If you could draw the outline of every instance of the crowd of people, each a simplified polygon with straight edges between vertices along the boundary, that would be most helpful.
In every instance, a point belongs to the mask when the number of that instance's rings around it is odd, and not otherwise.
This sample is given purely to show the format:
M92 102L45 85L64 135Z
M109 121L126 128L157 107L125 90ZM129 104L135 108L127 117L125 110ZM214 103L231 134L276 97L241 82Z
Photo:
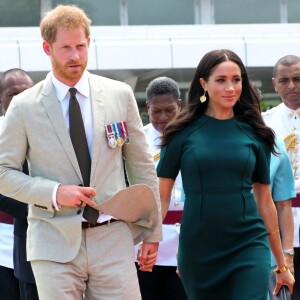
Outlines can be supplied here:
M289 55L283 57L275 64L272 82L283 103L263 113L260 107L261 95L251 83L244 65L239 56L228 48L208 51L201 59L192 78L186 103L183 108L179 86L171 77L157 77L146 88L146 104L150 123L143 127L134 95L130 87L124 83L92 74L86 70L90 40L90 20L82 9L73 5L59 5L46 14L40 25L44 51L51 61L51 70L44 80L35 84L23 69L9 69L0 80L0 100L3 114L0 125L0 299L21 300L83 299L204 300L265 300L285 290L295 300L300 300L300 247L299 243L300 213L300 153L298 148L300 130L300 57ZM100 206L108 199L125 191L128 185L151 189L151 197L141 193L145 205L141 214L150 218L144 222L114 215L113 207L120 205L116 197L108 213L102 213ZM270 273L275 277L275 287L269 289ZM139 204L131 202L130 210L138 210ZM129 214L128 207L122 214Z
M1 263L0 270L0 279L2 287L2 295L3 299L19 300L20 299L37 300L38 296L33 273L30 264L27 260L26 255L26 233L28 225L27 219L28 211L28 205L0 194L0 233L1 231L0 244L1 260L6 261ZM3 115L1 119L1 123L14 96L33 86L33 82L28 73L21 69L13 68L3 73L0 82L0 99ZM25 160L21 170L28 175L28 166ZM2 223L4 221L3 214L7 215L7 220L11 218L10 224Z

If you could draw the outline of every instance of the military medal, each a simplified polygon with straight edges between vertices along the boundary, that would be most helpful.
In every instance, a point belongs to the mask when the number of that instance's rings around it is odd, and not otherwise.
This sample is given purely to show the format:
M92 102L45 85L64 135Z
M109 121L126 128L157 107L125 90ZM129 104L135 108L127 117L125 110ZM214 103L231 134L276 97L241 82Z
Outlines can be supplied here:
M120 128L121 128L122 135L124 139L125 144L129 144L129 137L126 123L127 122L123 121L118 124L120 124Z
M108 139L108 143L109 147L114 148L118 145L120 147L124 145L124 143L127 144L129 143L129 139L128 134L126 123L127 122L123 121L121 122L117 122L106 125L105 124L106 134Z
M121 135L120 126L119 128L118 123L113 123L112 126L113 124L113 128L116 135L118 147L119 146L121 147L124 143L124 141Z
M118 140L119 140L118 144L120 145L118 146L122 146L125 142L122 130L121 131L121 127L120 123L122 122L118 122L117 125L118 133L120 137Z
M117 146L116 136L114 130L113 132L112 127L109 123L108 125L105 125L106 133L108 139L108 143L109 147L114 148Z

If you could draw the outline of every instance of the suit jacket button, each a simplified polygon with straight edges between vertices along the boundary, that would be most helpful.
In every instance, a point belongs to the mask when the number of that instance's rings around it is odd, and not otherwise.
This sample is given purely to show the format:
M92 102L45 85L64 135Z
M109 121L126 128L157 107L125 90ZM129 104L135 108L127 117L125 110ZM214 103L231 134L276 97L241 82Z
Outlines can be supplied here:
M81 210L79 210L78 209L77 214L80 214L81 212Z

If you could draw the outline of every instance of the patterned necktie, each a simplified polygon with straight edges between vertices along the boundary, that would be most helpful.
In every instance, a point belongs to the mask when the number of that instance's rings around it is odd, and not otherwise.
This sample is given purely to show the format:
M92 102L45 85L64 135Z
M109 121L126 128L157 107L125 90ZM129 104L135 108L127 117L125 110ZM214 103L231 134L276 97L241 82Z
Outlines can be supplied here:
M91 161L85 132L83 121L79 104L76 95L77 91L76 88L69 88L70 95L69 110L69 116L70 136L77 159L79 165L83 180L84 186L89 186L90 182ZM95 209L90 206L86 205L83 213L83 217L92 224L95 225L99 216L99 212Z

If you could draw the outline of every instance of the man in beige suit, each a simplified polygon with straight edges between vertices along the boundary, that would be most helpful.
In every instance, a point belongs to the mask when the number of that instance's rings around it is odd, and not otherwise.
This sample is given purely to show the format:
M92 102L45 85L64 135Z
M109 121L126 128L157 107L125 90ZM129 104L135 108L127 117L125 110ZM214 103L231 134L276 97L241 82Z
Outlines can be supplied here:
M90 36L90 21L83 11L76 6L60 5L47 14L40 24L44 51L51 58L52 70L45 80L15 97L6 114L0 133L0 193L29 204L27 247L27 257L31 262L37 285L40 299L81 299L82 295L87 299L140 299L140 295L134 262L133 236L136 242L144 239L142 261L145 271L151 271L154 264L159 242L162 238L160 208L155 168L144 134L136 103L131 89L123 83L90 74L86 69ZM88 217L82 217L86 207L98 205L122 189L126 187L123 166L123 157L130 185L141 183L147 184L153 191L157 202L158 226L153 230L145 228L141 231L139 226L115 219L113 215L97 215L96 222L87 222ZM82 155L78 155L71 128L71 101L79 102L85 142L90 160L89 180L84 179L84 172L81 166ZM25 157L28 161L30 176L23 174L21 170Z

